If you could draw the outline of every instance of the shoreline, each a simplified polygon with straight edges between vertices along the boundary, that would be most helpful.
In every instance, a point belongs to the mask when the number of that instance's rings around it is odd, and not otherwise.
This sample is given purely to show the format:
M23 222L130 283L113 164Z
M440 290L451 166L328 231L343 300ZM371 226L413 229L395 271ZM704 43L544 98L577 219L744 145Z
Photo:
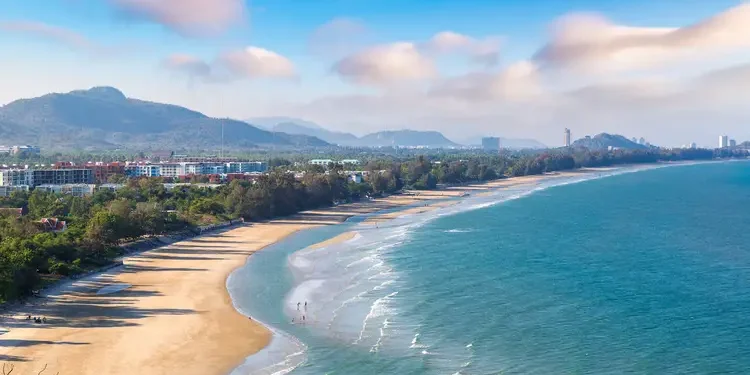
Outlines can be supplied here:
M179 242L127 258L122 268L77 280L43 301L39 306L27 307L27 313L51 317L49 325L39 326L24 321L25 313L3 321L3 327L11 327L0 339L16 344L4 346L0 360L14 363L19 372L38 372L46 363L49 371L64 374L124 374L145 369L151 374L192 373L229 373L273 342L275 329L244 315L234 304L227 287L228 278L251 259L250 255L305 229L338 224L354 216L420 204L412 209L425 211L439 208L439 204L458 204L467 193L471 196L514 186L592 173L597 170L578 170L552 174L503 179L481 184L449 187L416 195L401 195L310 211L267 222L249 224L220 233L210 234ZM96 292L112 284L128 284L130 288L97 297ZM192 365L196 356L203 357L208 351L215 358ZM407 210L384 213L392 218L409 214ZM184 363L192 363L189 369L184 368Z
M135 372L154 374L227 374L242 364L248 355L256 353L270 344L273 336L272 330L235 309L226 284L230 275L245 264L252 254L302 230L338 224L354 216L404 207L421 201L406 194L308 211L262 223L250 223L216 233L210 233L124 257L122 265L102 272L66 282L47 291L44 297L16 306L5 313L1 327L7 330L0 338L5 344L0 352L0 361L13 364L18 373L36 373L47 365L47 371L64 374L129 374ZM27 315L47 317L47 324L36 324L25 319ZM194 358L203 358L207 352L211 353L210 359L195 363Z
M685 166L705 163L688 161L682 162L623 165L614 167L592 168L555 172L542 175L525 176L492 181L480 184L469 184L448 187L441 192L455 190L448 197L439 191L427 191L426 196L436 196L455 199L432 200L428 205L420 205L391 212L373 215L360 222L360 230L384 221L389 221L406 216L424 214L431 211L457 205L472 197L488 197L507 188L516 188L526 186L535 186L558 179L566 179L570 180L544 187L546 188L593 180L600 178L673 166ZM308 346L283 328L288 321L279 326L263 323L274 334L274 341L267 347L256 353L249 355L243 364L235 369L231 375L245 373L249 370L262 371L268 370L286 372L304 363L304 357L295 365L285 367L292 358L304 356ZM308 250L313 252L359 238L358 229L346 229L327 238L292 251L288 256ZM276 362L269 362L269 358L276 351L281 352L280 346L284 346L279 342L285 339L291 341L301 349L282 358L278 357ZM512 197L473 206L468 209L477 209L520 197ZM292 293L302 284L294 284L286 293ZM538 189L532 189L520 196L524 196L532 193ZM289 294L285 294L279 302L283 303ZM252 263L254 258L250 257L246 263ZM242 306L237 306L237 310L242 310ZM251 305L257 305L255 300Z

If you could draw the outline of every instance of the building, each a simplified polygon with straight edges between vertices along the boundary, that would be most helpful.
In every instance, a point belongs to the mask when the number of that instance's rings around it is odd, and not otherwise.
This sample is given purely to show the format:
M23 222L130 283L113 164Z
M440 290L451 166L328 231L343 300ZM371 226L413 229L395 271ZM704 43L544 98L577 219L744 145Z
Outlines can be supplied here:
M18 208L8 207L9 208L4 207L0 207L0 216L11 216L19 218L25 215L29 212L27 207Z
M317 165L325 167L327 167L331 164L335 162L334 161L330 159L312 159L314 160L310 160L308 163L312 165Z
M693 149L697 149L697 144L695 142L691 142L693 143L690 143L690 148Z
M23 191L27 192L29 189L29 185L9 185L7 186L0 186L0 197L7 197L11 196L12 193L16 191Z
M126 186L124 185L126 184L120 184L107 183L97 186L96 189L97 191L102 190L108 190L112 192L115 192L120 189Z
M362 173L355 172L351 172L347 177L348 181L351 182L356 183L358 184L363 182L363 177Z
M360 165L360 161L357 159L344 159L339 162L343 165L353 165L355 166Z
M737 146L736 140L732 139L730 139L729 142L729 147L736 147L736 144Z
M719 137L719 148L725 148L729 146L728 137L727 135L722 135L720 136Z
M496 137L483 137L482 140L482 149L486 151L499 151L500 147L500 138Z
M92 170L94 181L98 183L105 183L115 176L125 176L125 164L118 162L106 163L100 162L92 163L90 162L82 165L78 165L68 162L58 162L53 165L53 169L77 169L84 168Z
M646 145L646 143L647 143L645 138L643 137L641 137L640 139L639 137L638 144L642 145Z
M59 220L58 218L44 218L39 221L42 226L44 231L49 232L56 232L54 233L64 232L67 228L66 221Z
M239 173L267 172L267 163L263 162L255 161L257 162L229 162L225 164L225 173L229 174L230 173L234 174Z
M92 184L43 184L36 187L35 189L41 190L57 194L63 194L70 195L78 197L82 197L92 195L96 189L96 185Z
M126 176L131 177L161 177L161 165L143 164L130 164L125 166L125 172Z
M8 169L0 171L0 186L33 186L33 175L32 170L26 169Z
M31 170L32 176L31 186L48 185L84 184L91 184L94 182L92 169L39 169Z
M23 155L40 155L41 152L39 147L35 146L27 145L23 145L19 146L13 146L9 149L11 154L16 156Z
M564 143L565 147L570 147L571 143L571 133L570 129L566 128L565 127L564 134Z

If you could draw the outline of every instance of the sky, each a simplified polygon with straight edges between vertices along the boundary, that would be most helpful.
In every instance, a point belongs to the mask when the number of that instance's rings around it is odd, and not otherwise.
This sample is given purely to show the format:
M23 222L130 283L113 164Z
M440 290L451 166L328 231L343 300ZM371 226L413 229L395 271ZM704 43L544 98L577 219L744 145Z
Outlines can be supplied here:
M351 0L0 0L0 105L19 99L100 86L114 86L130 97L185 106L211 116L244 119L267 116L294 117L316 122L328 129L362 134L387 129L438 130L457 142L480 136L533 138L553 147L563 142L563 128L571 128L574 138L605 132L646 139L655 144L674 147L692 142L715 147L722 133L740 141L750 140L750 3L738 0L523 0L433 0L427 1Z

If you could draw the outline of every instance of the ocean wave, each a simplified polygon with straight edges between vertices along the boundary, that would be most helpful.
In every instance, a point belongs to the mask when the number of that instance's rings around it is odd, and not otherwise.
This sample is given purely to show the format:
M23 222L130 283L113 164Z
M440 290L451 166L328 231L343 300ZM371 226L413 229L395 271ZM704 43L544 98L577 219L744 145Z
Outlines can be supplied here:
M449 230L445 230L442 232L447 233L469 233L474 231L471 229L451 229Z
M388 306L391 299L397 295L398 295L398 290L376 300L371 306L369 313L365 317L363 321L362 328L357 339L352 343L356 345L361 342L365 337L368 322L372 319L380 317L385 316L391 312Z

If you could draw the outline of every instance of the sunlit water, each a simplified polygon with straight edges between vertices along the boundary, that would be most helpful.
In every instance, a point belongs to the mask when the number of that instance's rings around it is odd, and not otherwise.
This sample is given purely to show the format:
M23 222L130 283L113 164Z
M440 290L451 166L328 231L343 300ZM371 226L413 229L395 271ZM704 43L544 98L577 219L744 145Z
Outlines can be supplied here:
M663 374L747 373L750 363L750 265L750 163L738 162L662 168L634 173L634 168L584 177L575 177L497 191L491 196L473 197L430 213L407 216L374 227L357 219L346 224L302 232L251 257L247 265L232 275L227 284L238 309L271 327L277 333L271 346L234 371L238 374L500 374L611 374L634 373ZM306 247L345 231L357 231L354 239L318 250Z

